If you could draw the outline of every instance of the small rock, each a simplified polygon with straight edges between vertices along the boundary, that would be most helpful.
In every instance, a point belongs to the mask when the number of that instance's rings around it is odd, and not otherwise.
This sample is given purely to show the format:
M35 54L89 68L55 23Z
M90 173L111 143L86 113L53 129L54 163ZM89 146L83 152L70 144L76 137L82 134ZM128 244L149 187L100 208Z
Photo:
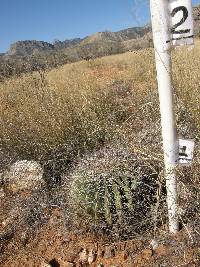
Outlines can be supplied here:
M96 267L103 267L105 266L101 263Z
M5 192L4 192L3 188L0 188L0 200L2 197L2 200L5 196Z
M44 184L43 175L43 170L39 163L35 162L37 161L33 161L21 160L23 161L18 161L12 165L11 166L9 170L3 174L4 183L7 184L7 188L13 192L17 192L23 190L34 190L39 188Z
M89 251L88 258L88 263L90 264L94 262L95 262L96 258L96 253L94 249L92 249Z
M158 241L154 239L150 242L150 244L153 250L157 249L158 245Z
M75 267L76 266L75 263L74 263L69 262L65 263L65 265L60 266L62 267Z
M88 251L85 247L85 249L82 249L84 250L80 252L79 257L79 262L83 264L89 263L88 262Z
M8 222L9 221L5 220L3 221L2 221L0 225L1 225L1 228L5 228L7 226Z

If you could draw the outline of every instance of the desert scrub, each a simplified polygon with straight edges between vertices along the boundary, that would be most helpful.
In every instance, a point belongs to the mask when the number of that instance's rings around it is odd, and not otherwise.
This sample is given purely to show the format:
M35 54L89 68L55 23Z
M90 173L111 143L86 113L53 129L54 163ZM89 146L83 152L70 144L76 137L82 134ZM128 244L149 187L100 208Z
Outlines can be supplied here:
M2 159L4 163L17 160L38 160L45 164L50 160L55 163L56 158L60 158L60 165L63 157L67 162L68 154L59 151L71 151L69 158L97 149L113 140L118 140L119 136L132 145L139 144L141 150L145 150L145 154L152 155L155 151L159 156L162 152L161 147L159 105L154 60L154 54L152 49L144 49L144 50L96 59L90 64L85 61L66 65L43 74L36 72L32 74L25 75L20 78L13 78L0 83L1 105L1 130L0 134ZM199 139L199 54L199 40L192 51L179 50L173 52L173 77L176 90L178 129L184 137ZM68 164L63 162L62 166Z
M181 123L188 126L192 126L190 130L186 131L185 136L190 138L194 138L199 141L200 135L199 137L200 129L200 119L199 121L200 113L200 72L198 71L200 67L200 44L199 40L196 40L194 48L190 49L186 48L182 48L173 53L173 62L174 60L173 69L173 75L174 85L176 93L176 96L179 102L179 106L180 106L179 110L182 110L181 116L183 117L178 120L183 122Z
M81 62L67 65L43 74L36 72L32 74L25 75L20 78L11 78L0 84L1 104L1 113L2 125L0 136L2 145L3 157L6 163L6 158L10 161L27 159L44 161L62 146L71 148L72 147L80 153L85 150L91 150L100 146L111 139L122 123L132 114L137 112L139 107L147 101L146 96L146 88L150 86L151 78L149 77L151 68L149 64L151 61L151 56L146 64L149 53L147 50L143 52L145 60L139 60L140 54L129 53L128 55L111 56L107 58L99 59L95 60L91 66L86 62ZM143 116L134 123L134 129L138 128L138 122L143 120ZM142 87L137 79L145 77ZM136 115L139 116L140 112Z
M124 84L122 86L124 97L120 96L121 92L115 88L115 84L111 84L107 88L98 86L95 81L94 77L90 78L78 70L76 74L80 76L75 81L73 72L69 73L68 79L57 83L53 82L48 76L42 77L36 73L16 80L12 79L1 84L2 107L1 111L2 125L1 137L3 153L13 160L21 160L26 159L37 160L43 162L58 158L58 156L54 151L60 152L64 148L71 151L73 148L73 155L79 154L97 148L112 139L117 125L124 121L129 113L126 108L130 105L131 97L131 90ZM67 160L66 152L63 156ZM63 155L58 155L61 159Z
M81 160L80 161L70 176L71 184L70 194L71 198L71 209L76 222L78 221L82 226L100 229L106 227L106 229L117 227L119 232L126 234L131 231L141 233L145 228L152 229L154 220L154 210L156 202L156 196L158 187L159 173L158 167L154 167L155 163L151 162L145 162L139 159L136 154L131 154L127 148L109 148L107 147L91 154Z

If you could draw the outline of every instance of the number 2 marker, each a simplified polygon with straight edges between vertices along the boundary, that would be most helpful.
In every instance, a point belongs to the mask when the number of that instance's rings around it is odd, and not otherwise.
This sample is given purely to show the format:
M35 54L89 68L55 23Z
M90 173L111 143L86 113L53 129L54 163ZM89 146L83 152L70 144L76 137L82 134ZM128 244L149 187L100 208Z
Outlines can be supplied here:
M177 135L175 120L173 94L171 76L171 57L170 50L172 46L176 46L188 44L193 44L193 32L192 9L191 0L150 0L151 14L153 36L157 74L158 87L160 104L161 122L162 127L163 147L164 154L165 172L167 195L168 214L169 224L169 232L175 234L179 230L179 226L177 206L177 190L176 171L176 167L179 163L179 143Z
M170 0L169 3L170 16L171 34L169 42L172 41L172 44L174 47L182 45L192 45L193 43L194 31L192 13L192 4L191 0Z

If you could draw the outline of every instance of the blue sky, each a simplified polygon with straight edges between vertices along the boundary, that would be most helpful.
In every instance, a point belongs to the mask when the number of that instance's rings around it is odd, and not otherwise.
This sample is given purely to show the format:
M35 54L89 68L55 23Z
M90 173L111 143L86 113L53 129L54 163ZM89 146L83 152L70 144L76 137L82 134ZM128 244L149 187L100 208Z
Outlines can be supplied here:
M55 39L63 40L78 37L84 37L98 31L110 30L115 31L128 27L132 27L137 25L141 26L149 21L149 7L148 0L0 0L0 52L4 52L8 49L10 44L18 40L42 40L51 42ZM200 2L200 0L194 0L193 3L195 4Z

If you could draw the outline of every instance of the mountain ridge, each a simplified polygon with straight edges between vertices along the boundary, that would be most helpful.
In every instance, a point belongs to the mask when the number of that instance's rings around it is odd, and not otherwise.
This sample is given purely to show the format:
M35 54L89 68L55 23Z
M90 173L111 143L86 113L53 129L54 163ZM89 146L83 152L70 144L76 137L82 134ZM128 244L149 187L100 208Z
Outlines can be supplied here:
M0 54L2 58L3 55L7 57L12 56L28 56L42 52L49 52L61 50L75 47L78 45L82 46L87 45L94 43L109 42L113 42L120 43L132 40L137 40L137 44L139 39L145 37L151 39L151 26L152 25L148 24L142 27L133 27L113 32L114 31L102 31L83 38L79 38L67 39L63 41L57 40L51 43L43 41L31 40L18 41L10 45L10 49L6 53ZM195 35L200 35L200 5L198 5L193 8L194 25Z
M7 77L14 75L19 75L23 73L40 70L51 69L66 64L83 60L88 60L104 56L122 53L129 51L134 51L140 49L148 48L153 46L151 26L152 25L148 24L142 27L134 27L120 30L115 32L109 31L98 32L92 35L81 38L67 39L63 41L55 40L54 42L50 43L43 41L32 40L20 41L11 44L10 49L4 54L0 54L0 81ZM200 5L193 8L194 22L194 31L196 37L200 37Z
M109 31L98 32L92 35L88 36L84 38L79 38L67 39L63 41L57 40L52 43L43 41L35 40L30 40L18 41L10 45L10 49L3 55L8 56L27 56L32 54L36 54L40 52L45 52L58 50L67 48L72 47L78 45L83 45L93 43L97 43L103 41L121 42L140 38L150 31L150 26L145 26L143 27L134 27L121 30L115 32Z

